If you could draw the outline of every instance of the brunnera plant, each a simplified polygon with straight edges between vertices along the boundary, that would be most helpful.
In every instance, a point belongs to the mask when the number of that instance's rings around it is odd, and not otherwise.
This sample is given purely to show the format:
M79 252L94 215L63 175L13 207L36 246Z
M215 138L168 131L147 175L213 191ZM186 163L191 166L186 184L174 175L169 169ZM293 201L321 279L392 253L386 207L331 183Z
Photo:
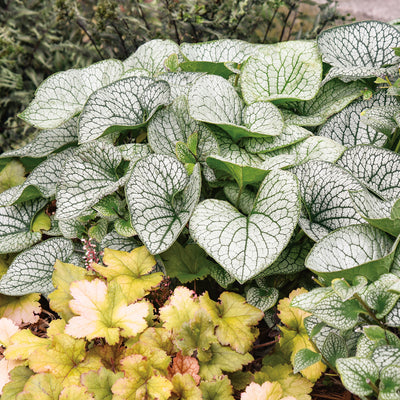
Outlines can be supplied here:
M68 263L56 261L53 282L57 289L49 295L50 306L62 317L50 322L45 337L35 336L30 329L21 329L9 318L0 319L0 344L5 347L4 358L0 360L2 399L26 400L31 399L140 399L219 399L234 400L233 392L243 391L243 400L257 392L261 399L270 399L273 392L275 398L309 400L312 384L282 364L275 366L281 371L276 380L266 365L256 374L240 372L243 366L255 361L250 352L258 332L256 325L264 315L259 309L246 303L242 296L231 292L223 292L217 302L210 299L207 292L199 296L185 287L176 287L160 309L154 307L163 277L162 273L153 271L156 261L142 245L130 252L105 249L103 261L104 265L93 263L90 271Z
M44 81L21 118L42 130L26 147L1 154L4 164L17 157L29 173L24 182L0 194L0 253L17 254L0 280L0 293L11 297L39 293L48 295L55 289L52 280L55 262L80 263L82 254L81 239L94 238L100 251L107 247L128 251L143 244L157 257L159 266L184 281L199 279L209 274L224 287L233 282L247 283L247 300L264 311L276 304L278 293L271 277L310 269L327 286L334 278L344 278L350 283L360 275L373 284L387 274L399 276L400 255L398 251L400 186L399 181L399 130L398 121L399 99L375 83L377 76L396 82L400 60L394 49L400 47L400 33L394 26L376 21L366 21L323 31L315 41L292 41L269 45L257 45L229 39L197 44L177 44L171 41L154 40L145 44L124 61L106 60L83 69L60 72ZM391 303L393 311L400 307L397 300Z

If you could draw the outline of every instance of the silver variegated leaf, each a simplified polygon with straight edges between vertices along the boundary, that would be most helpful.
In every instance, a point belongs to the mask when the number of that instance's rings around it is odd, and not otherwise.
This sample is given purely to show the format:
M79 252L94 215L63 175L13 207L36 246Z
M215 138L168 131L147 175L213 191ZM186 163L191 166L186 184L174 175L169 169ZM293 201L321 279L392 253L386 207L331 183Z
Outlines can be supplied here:
M133 68L137 69L141 69L149 72L152 76L156 76L165 71L164 63L170 55L179 53L180 49L177 44L170 40L154 39L142 45L130 56L122 63L126 71Z
M246 106L244 104L234 87L226 80L220 76L212 75L207 75L198 79L190 90L188 98L190 115L196 120L216 125L220 127L229 133L235 141L242 137L278 136L283 129L283 118L278 108L271 103L265 102L259 102Z
M347 84L339 80L332 80L321 87L316 96L311 100L292 103L289 110L282 110L286 124L291 124L303 126L318 126L326 122L327 119L340 111L350 103L362 95L366 85L360 82L355 82Z
M396 304L388 314L387 313L386 320L386 324L391 327L395 327L399 328L400 326L400 302L399 300Z
M105 60L81 69L72 69L54 74L45 80L35 92L35 97L29 105L20 116L25 121L39 128L44 129L56 128L82 110L85 103L91 94L98 89L107 85L121 77L123 72L123 66L121 62L116 60Z
M57 259L63 262L68 262L74 251L72 241L62 238L52 238L36 245L18 255L9 267L7 272L0 280L0 293L11 296L21 296L26 294L38 292L47 295L54 290L52 282L52 276L55 263Z
M270 281L269 276L274 275L287 274L291 274L299 272L305 269L305 260L312 246L311 242L309 240L301 242L301 244L289 245L285 248L276 261L268 268L260 274L257 278L257 284L261 287L265 285L264 281L265 282Z
M295 374L311 366L320 361L321 361L321 354L315 352L307 348L303 348L296 352L293 362L293 373Z
M348 171L372 191L387 200L396 199L400 198L400 155L390 150L365 145L351 148L344 152L342 157L338 160L337 164Z
M250 214L253 207L256 196L256 193L246 188L241 191L238 185L232 182L224 186L224 193L227 198L233 205L237 205L237 207L242 213L246 214Z
M399 281L399 279L396 275L392 274L383 274L375 281L370 284L362 294L361 297L371 310L373 310L375 315L378 319L381 319L387 315L392 309L400 298L400 294L394 293L388 291L391 286L395 283Z
M149 145L140 143L129 143L123 145L117 146L117 149L120 150L123 159L131 162L134 163L142 158L143 158L153 153L152 150Z
M331 284L332 288L337 295L343 300L348 300L356 294L358 294L364 290L368 283L368 280L363 276L357 276L352 280L351 285L343 278L337 278L332 280Z
M397 246L397 242L393 244L393 240L385 233L376 228L366 224L352 225L338 229L328 235L314 245L307 258L305 263L307 268L311 270L318 275L328 280L336 278L344 278L351 282L357 275L363 275L372 281L378 279L380 275L389 271L393 262L395 250Z
M224 269L218 265L214 263L212 263L209 267L210 272L210 276L221 286L224 288L226 288L231 284L236 281L234 277L231 275Z
M0 194L0 206L10 205L19 202L30 200L39 197L49 198L55 195L56 190L56 186L62 174L66 162L73 156L75 149L67 149L60 153L52 155L32 170L25 181L20 185L12 187Z
M347 147L354 146L361 144L372 144L378 146L383 146L387 139L386 135L377 131L371 127L362 122L361 113L365 110L375 106L397 105L398 101L395 97L386 95L387 94L383 91L377 93L369 99L365 100L359 100L355 101L329 119L318 131L318 135L328 137L338 142Z
M171 92L171 101L181 96L187 97L192 86L197 79L204 75L204 73L194 72L178 72L176 73L168 73L160 75L158 79L165 81L169 84Z
M232 39L223 39L221 40L211 41L203 43L197 43L193 44L189 43L184 43L180 46L181 52L189 61L199 61L217 63L224 63L231 62L239 64L243 63L248 58L256 52L260 45L252 44L244 41Z
M395 116L400 113L400 105L389 105L387 106L379 106L364 110L361 115L361 121L365 124L371 127L377 131L385 134L389 136L398 125L395 119Z
M57 204L56 219L69 219L83 215L95 204L103 197L114 192L125 183L127 176L119 177L116 171L122 160L122 156L120 151L112 145L104 142L92 142L80 147L73 158L69 159L66 163L57 188L56 198Z
M24 146L18 149L5 152L0 155L0 158L17 157L29 157L38 158L45 157L62 147L69 144L73 144L78 142L78 117L73 117L57 128L41 130L31 142Z
M188 221L200 197L201 182L200 167L197 163L190 178L183 165L176 159L165 155L155 154L147 157L137 162L126 185L126 196L133 226L142 241L152 254L158 254L167 250L175 241Z
M380 373L379 398L379 400L396 400L399 398L400 388L400 364L396 365L389 366L383 369Z
M129 238L120 236L116 231L113 231L104 236L100 244L101 249L103 250L106 248L123 251L129 252L136 248L140 246L140 245L136 239L131 237Z
M345 150L345 147L330 139L318 136L312 136L302 141L282 149L276 150L266 154L269 156L292 155L293 157L292 165L299 165L312 160L317 160L335 163Z
M362 223L363 219L358 214L353 205L349 192L349 190L362 190L363 188L358 181L342 168L326 162L320 161L311 161L295 168L294 171L300 183L300 192L303 200L304 210L303 215L299 222L301 227L310 238L316 241L327 235L330 231L353 224Z
M397 29L390 25L379 21L363 21L352 24L336 27L326 30L319 35L317 41L324 61L332 66L325 80L332 79L338 77L344 81L347 82L368 77L385 76L386 72L384 66L389 65L393 65L400 62L400 58L395 55L392 49L400 46L400 33Z
M322 70L322 61L316 43L312 41L299 41L285 42L265 46L254 56L249 58L244 64L242 68L240 82L243 98L247 104L259 101L266 101L282 99L291 100L311 100L317 93L321 82Z
M307 137L312 136L312 133L304 128L294 125L285 125L282 132L279 136L272 137L258 138L245 138L243 139L246 150L251 153L266 153L280 149L294 144L302 141L306 139Z
M400 234L400 200L394 200L384 201L372 194L368 191L364 190L365 191L351 192L350 193L355 208L362 217L364 219L370 224L396 237Z
M372 361L376 364L380 371L384 368L392 365L396 365L400 366L400 348L395 346L385 345L384 346L380 346L376 348L373 352L371 356Z
M329 364L335 368L337 359L344 358L348 357L348 350L346 344L346 342L343 337L335 333L331 332L328 335L323 344L321 352L325 360L327 360Z
M246 294L246 301L250 304L264 312L271 308L277 303L279 295L279 291L273 287L265 288L251 287Z
M196 156L199 160L204 162L207 156L213 154L219 154L219 148L218 143L213 135L212 131L204 124L198 122L190 117L187 100L185 97L179 97L170 105L163 109L158 111L150 121L148 127L148 140L150 145L154 152L171 156L176 157L175 152L177 142L182 142L186 143L191 135L197 132L198 138L198 142L196 148Z
M193 239L230 274L242 283L257 275L274 262L287 244L297 223L299 212L299 203L297 183L292 174L284 171L276 170L270 172L261 184L251 213L246 217L230 204L224 201L212 199L208 199L200 203L196 208L190 221L190 232Z
M369 384L369 381L375 384L379 377L379 369L372 360L366 358L351 357L347 358L338 359L336 365L343 384L347 389L358 396L368 396L372 394L373 390Z
M118 130L141 126L147 122L159 107L170 103L170 86L164 81L155 81L154 79L145 77L133 77L122 79L98 90L90 96L81 114L79 122L79 142L83 143L92 141L107 133Z
M47 201L43 199L39 199L7 207L0 207L0 254L15 253L25 249L40 241L42 236L41 232L35 232L31 231L31 225L37 213L46 205Z
M58 227L59 229L62 234L62 236L68 239L72 239L81 237L86 231L85 225L77 219L75 218L70 218L72 219L62 220L58 220Z

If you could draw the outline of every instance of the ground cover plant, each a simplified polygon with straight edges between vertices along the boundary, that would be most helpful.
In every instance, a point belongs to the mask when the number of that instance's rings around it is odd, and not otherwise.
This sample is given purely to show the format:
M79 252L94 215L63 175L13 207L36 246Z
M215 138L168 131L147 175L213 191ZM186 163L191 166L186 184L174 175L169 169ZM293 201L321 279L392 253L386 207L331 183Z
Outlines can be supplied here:
M73 365L87 362L91 366L70 379L38 363L43 350L30 354L10 352L20 334L9 320L2 320L9 335L1 340L6 349L4 363L17 384L18 399L33 399L35 382L64 380L57 393L66 398L88 390L84 375L95 369L100 377L107 356L94 356L90 349L119 345L119 362L106 393L131 398L179 398L183 386L206 398L217 398L213 389L208 396L202 388L208 381L226 387L227 399L235 388L241 397L265 399L286 397L309 399L308 382L315 382L326 368L339 375L347 389L362 398L394 399L399 397L400 255L398 248L400 229L399 139L400 103L398 99L400 31L394 26L373 20L325 30L316 39L258 45L232 39L195 44L158 40L147 42L123 62L112 59L52 75L41 84L30 104L20 117L40 130L38 136L26 146L0 155L2 166L0 202L0 249L3 275L0 280L0 292L5 303L1 316L15 318L18 325L32 318L40 294L50 299L50 308L64 318L51 323L44 348L57 352L68 342L81 349ZM294 276L310 277L306 270L315 275L315 283L302 279L310 291L298 290L279 303L280 337L274 353L262 357L264 365L259 371L241 369L252 360L248 354L257 336L256 326L264 311L264 323L274 326L274 305L287 293ZM160 369L146 360L138 345L149 328L169 330L174 348L156 358L165 362ZM156 308L153 301L140 300L161 282L161 273L149 273L152 268L195 290L172 285L170 298ZM182 326L208 330L210 340L202 347L181 348ZM200 369L193 376L174 378L172 358L194 357ZM292 380L299 371L306 378L301 393L293 394L272 372L277 365ZM222 320L233 302L242 310L232 320L243 323L244 337L235 339L230 333L238 327ZM232 357L232 370L208 365L221 345ZM145 393L134 372L140 370L153 383L154 391ZM155 259L142 270L136 259L139 249ZM213 299L199 289L213 281L219 284ZM166 309L183 316L178 329L165 314ZM127 317L137 309L144 313L135 323ZM113 269L115 253L125 260ZM77 273L59 272L61 264ZM14 362L24 364L13 373ZM179 313L181 302L190 308ZM195 386L197 373L204 382ZM164 393L156 391L163 381Z

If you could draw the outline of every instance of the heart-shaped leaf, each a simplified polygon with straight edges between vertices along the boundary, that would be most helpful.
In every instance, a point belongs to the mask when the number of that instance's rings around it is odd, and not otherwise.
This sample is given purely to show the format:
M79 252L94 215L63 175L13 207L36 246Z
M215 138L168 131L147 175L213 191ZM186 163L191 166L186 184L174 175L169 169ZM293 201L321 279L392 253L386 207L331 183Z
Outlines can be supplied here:
M0 206L9 205L26 201L39 197L49 198L55 195L57 184L63 171L64 166L67 160L73 156L75 149L68 149L62 152L52 155L46 160L33 169L25 181L21 185L15 186L0 194Z
M131 216L131 221L140 238L152 254L157 254L165 251L173 244L188 221L195 207L199 200L201 184L200 167L197 163L190 178L183 165L176 159L165 155L155 154L147 157L137 162L126 185L126 197Z
M312 100L290 103L290 110L283 110L285 123L303 126L317 126L325 123L328 118L340 111L350 103L362 95L366 85L360 82L355 82L347 84L339 80L332 80L322 86L315 97Z
M136 239L132 238L128 238L120 236L116 231L113 231L105 235L100 244L100 248L103 250L106 248L108 248L116 250L125 251L129 252L136 248L140 245Z
M45 205L47 201L43 199L26 202L18 205L4 207L0 207L0 254L11 253L15 253L27 248L40 241L42 236L40 232L33 232L31 229L31 225L36 215Z
M361 121L365 124L382 133L389 136L398 125L396 121L395 116L400 113L400 104L397 105L379 106L364 110L361 115Z
M392 65L400 62L400 58L395 55L392 49L400 46L400 32L394 27L386 23L375 21L364 21L348 25L335 27L324 31L318 37L317 42L324 61L332 66L325 80L332 79L337 76L346 82L363 78L386 75L385 65Z
M389 271L392 265L397 244L392 241L388 235L378 229L366 224L352 225L338 229L328 235L321 240L313 247L306 260L306 267L325 279L330 280L337 278L344 278L351 281L358 275L362 275L373 281L379 278L379 276Z
M30 157L39 158L47 156L56 150L57 150L66 145L73 144L78 142L77 126L78 118L74 117L64 123L57 128L41 130L33 140L19 149L7 151L1 154L0 158L17 157Z
M335 333L330 332L324 342L322 349L322 354L325 360L327 360L330 366L336 368L336 361L341 358L345 358L348 357L348 351L345 339L341 336Z
M112 145L104 142L93 142L80 147L75 154L74 157L69 159L66 163L58 185L56 194L57 206L56 219L68 219L83 215L95 204L103 197L116 191L126 181L127 177L120 178L117 174L116 170L122 160L121 152Z
M139 69L147 71L150 75L155 76L165 71L164 63L171 54L178 54L180 50L177 44L170 40L154 39L142 45L129 57L123 62L124 67L126 71L130 69Z
M278 170L270 172L261 184L251 213L247 216L242 214L230 204L220 200L208 199L197 205L190 222L190 232L193 239L229 273L242 283L257 275L273 263L287 244L297 223L299 212L299 203L297 182L291 173Z
M233 86L228 81L221 77L213 75L207 75L198 79L189 92L189 106L190 114L194 119L216 125L228 132L235 141L243 137L277 136L283 131L283 119L279 109L272 104L267 102L260 102L245 106L243 102Z
M243 64L240 81L243 97L247 104L259 101L265 101L285 99L286 100L310 100L315 96L321 83L322 69L321 57L318 51L316 43L312 41L299 41L284 42L266 46L259 50L257 54L249 59Z
M263 288L251 287L246 294L246 299L247 303L259 309L263 312L267 311L271 308L277 303L279 295L279 291L275 288L271 287L267 288Z
M400 200L385 201L364 190L365 191L353 192L349 192L355 208L362 217L364 219L370 224L396 237L400 234Z
M72 241L62 238L52 238L36 245L18 255L9 267L7 273L3 275L0 281L0 293L12 296L19 296L37 292L47 294L54 290L52 282L53 267L57 259L63 262L68 262L74 251Z
M123 72L123 66L121 62L116 60L105 60L82 69L72 69L54 74L45 80L35 92L35 97L33 100L20 116L25 121L39 128L43 129L56 128L82 110L83 106L90 95L98 89L111 83L120 78Z
M304 215L299 222L301 227L310 238L317 241L328 234L332 230L336 229L349 225L364 222L352 205L353 204L348 190L362 190L362 187L358 181L347 172L341 168L329 163L321 161L310 161L295 168L294 171L300 183L300 191L305 209Z
M398 100L393 96L388 96L382 91L377 93L369 99L355 101L329 119L318 131L318 135L328 137L347 147L354 146L360 144L373 144L377 146L383 146L387 139L386 135L377 131L371 127L364 124L361 118L361 114L363 110L378 106L394 105L398 104Z
M196 157L200 160L204 162L207 156L213 154L219 154L218 142L214 137L212 131L204 124L198 122L189 116L189 112L187 99L184 97L178 97L172 104L163 109L158 111L150 121L148 127L148 140L150 145L154 152L175 157L176 142L182 142L187 143L192 134L197 133Z
M374 392L368 382L375 384L379 376L379 370L372 360L365 358L348 357L350 358L346 358L338 359L336 365L344 386L353 393L359 396L368 396Z
M182 96L187 97L191 88L196 80L200 77L204 75L203 73L191 72L180 72L176 73L168 73L160 75L158 79L162 80L168 83L170 87L171 93L171 101L176 99Z
M315 352L307 348L303 348L298 351L295 355L294 359L293 372L295 374L320 361L321 361L321 354Z
M170 86L164 81L155 81L154 79L145 77L132 77L120 80L98 90L90 96L81 114L79 121L79 141L83 143L95 140L104 134L140 126L146 123L160 106L170 103Z
M266 153L280 149L294 144L302 141L306 139L307 137L312 136L311 132L299 126L293 125L285 125L282 133L278 136L273 137L257 138L247 138L243 139L246 150L251 153Z
M338 161L337 164L350 172L355 177L375 193L384 199L388 200L400 198L400 156L399 154L387 149L378 148L374 146L363 145L354 147L345 151L342 156Z

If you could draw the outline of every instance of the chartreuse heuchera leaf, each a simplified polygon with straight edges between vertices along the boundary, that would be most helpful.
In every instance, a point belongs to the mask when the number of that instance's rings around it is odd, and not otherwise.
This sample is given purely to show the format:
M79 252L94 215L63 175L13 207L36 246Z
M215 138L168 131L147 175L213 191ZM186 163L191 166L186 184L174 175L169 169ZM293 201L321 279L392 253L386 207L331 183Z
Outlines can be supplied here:
M321 83L322 69L322 61L315 42L311 41L295 41L274 44L263 47L258 50L257 54L247 59L242 69L240 83L244 100L248 104L258 101L283 100L310 100L315 96Z
M317 42L324 61L332 66L325 80L327 80L337 77L346 82L363 78L385 75L385 67L399 63L400 59L394 53L392 49L400 46L400 33L396 28L384 23L376 21L364 21L348 25L332 28L325 31L318 36ZM341 45L337 46L340 41Z
M4 168L0 172L0 193L1 193L10 188L22 184L25 180L25 170L22 164L19 161L13 160L8 162Z
M81 111L86 101L91 94L98 89L120 78L123 72L123 67L122 63L116 60L105 60L82 69L73 69L55 74L46 79L37 90L34 99L28 107L20 116L22 118L29 123L39 128L45 129L57 127Z
M277 170L269 173L261 185L251 212L248 216L243 215L229 203L219 200L205 200L198 205L191 219L190 230L192 237L221 265L240 282L244 282L255 276L274 262L289 240L297 223L299 212L299 203L297 183L291 173Z
M174 242L188 221L199 199L201 186L200 166L196 165L190 178L183 165L177 160L169 156L161 155L151 155L137 162L126 185L126 193L133 226L151 254L157 254L166 251Z

